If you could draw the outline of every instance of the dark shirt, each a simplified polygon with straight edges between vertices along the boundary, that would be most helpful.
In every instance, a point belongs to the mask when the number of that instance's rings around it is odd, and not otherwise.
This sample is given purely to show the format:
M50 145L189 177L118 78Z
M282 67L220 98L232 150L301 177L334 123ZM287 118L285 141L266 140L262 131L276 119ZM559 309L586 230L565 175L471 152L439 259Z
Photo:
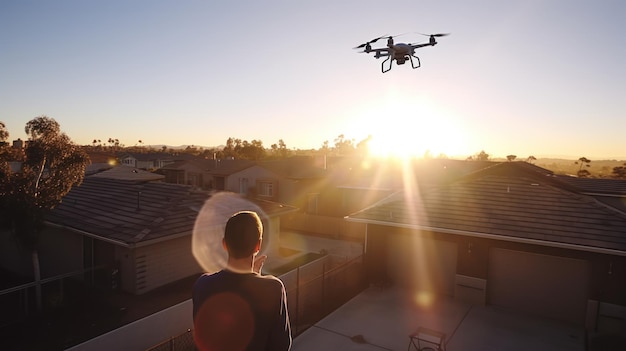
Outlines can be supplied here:
M291 346L291 333L284 284L277 278L270 275L262 276L255 273L236 273L225 270L212 274L203 274L196 282L193 289L194 338L199 351L252 350L269 350L274 351L289 350Z

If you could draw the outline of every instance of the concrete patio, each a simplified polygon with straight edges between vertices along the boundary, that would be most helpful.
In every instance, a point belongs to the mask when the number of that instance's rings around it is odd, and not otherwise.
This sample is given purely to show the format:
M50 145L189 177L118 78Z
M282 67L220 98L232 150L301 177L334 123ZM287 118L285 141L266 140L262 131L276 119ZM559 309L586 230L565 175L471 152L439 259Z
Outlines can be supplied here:
M449 297L441 296L415 295L404 289L370 287L363 292L294 339L293 351L332 350L406 350L409 345L409 335L420 326L446 334L445 349L449 351L522 350L564 350L585 350L585 333L583 327L565 324L555 321L502 310L492 306L474 306L456 301Z

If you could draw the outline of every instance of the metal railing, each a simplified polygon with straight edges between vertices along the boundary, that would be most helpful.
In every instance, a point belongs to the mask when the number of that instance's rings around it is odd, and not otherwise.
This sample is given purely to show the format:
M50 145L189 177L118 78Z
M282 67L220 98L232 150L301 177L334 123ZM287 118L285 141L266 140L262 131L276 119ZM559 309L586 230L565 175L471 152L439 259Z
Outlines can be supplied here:
M345 258L328 255L321 259L299 267L292 271L280 276L285 284L292 332L294 338L364 290L367 286L364 264L362 255L349 260ZM185 333L171 337L163 342L146 351L189 351L196 350L193 339L193 331L189 330Z
M110 265L101 265L92 268L84 269L57 275L50 277L42 278L39 282L35 281L0 290L0 307L2 307L3 312L0 318L0 326L20 321L26 318L33 312L37 310L36 303L35 288L39 285L42 289L42 301L44 309L54 309L64 302L63 298L65 287L66 279L76 279L84 282L92 286L101 286L104 284L111 288L117 281L110 280L111 272L116 271L116 268Z
M190 329L188 331L179 335L171 337L171 338L149 349L148 351L194 351L198 349L196 349L193 337L193 333Z
M365 289L366 285L363 261L363 255L349 260L338 262L336 257L326 255L326 258L298 268L290 273L296 276L295 284L288 284L286 275L280 277L286 282L287 298L293 337L297 336Z

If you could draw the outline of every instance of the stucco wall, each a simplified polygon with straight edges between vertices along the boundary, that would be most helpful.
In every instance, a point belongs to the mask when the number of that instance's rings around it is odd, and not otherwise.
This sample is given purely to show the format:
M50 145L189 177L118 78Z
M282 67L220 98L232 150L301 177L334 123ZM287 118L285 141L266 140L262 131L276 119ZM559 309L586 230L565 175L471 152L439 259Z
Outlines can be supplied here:
M272 180L276 182L274 192L275 197L267 200L276 200L279 192L279 188L278 177L273 173L265 169L258 166L253 166L231 175L227 177L225 186L225 190L237 193L241 192L240 191L240 179L244 178L248 178L248 189L256 189L256 184L257 180Z
M117 262L119 269L120 289L127 292L135 294L136 292L134 254L133 250L129 248L119 246L115 246L115 258Z
M134 261L136 276L136 293L141 294L191 275L202 272L201 268L196 261L191 251L191 234L180 238L174 239L135 249Z

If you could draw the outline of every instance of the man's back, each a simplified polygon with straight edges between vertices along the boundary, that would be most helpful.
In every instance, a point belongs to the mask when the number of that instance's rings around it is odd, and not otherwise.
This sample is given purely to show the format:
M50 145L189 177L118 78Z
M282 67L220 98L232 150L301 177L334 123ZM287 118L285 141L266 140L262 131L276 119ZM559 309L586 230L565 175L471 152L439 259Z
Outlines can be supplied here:
M235 273L227 270L223 270L214 274L201 276L194 285L193 297L194 333L197 346L202 350L289 350L291 343L290 326L286 303L286 297L284 287L280 280L272 276L264 276L254 273Z

